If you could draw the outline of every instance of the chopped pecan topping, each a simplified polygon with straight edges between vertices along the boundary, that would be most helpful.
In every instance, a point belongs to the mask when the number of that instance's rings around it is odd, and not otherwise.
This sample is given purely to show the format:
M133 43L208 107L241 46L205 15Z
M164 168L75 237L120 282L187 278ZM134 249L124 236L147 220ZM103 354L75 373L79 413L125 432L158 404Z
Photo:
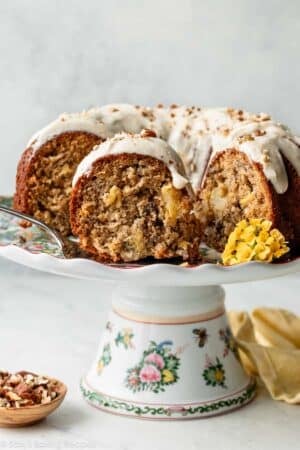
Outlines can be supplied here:
M57 381L48 379L48 378L23 371L13 374L11 374L5 371L0 371L0 407L11 408L17 408L49 403L57 397L59 393Z
M148 129L143 129L140 135L145 138L150 137L154 137L154 138L158 136L156 135L155 131Z

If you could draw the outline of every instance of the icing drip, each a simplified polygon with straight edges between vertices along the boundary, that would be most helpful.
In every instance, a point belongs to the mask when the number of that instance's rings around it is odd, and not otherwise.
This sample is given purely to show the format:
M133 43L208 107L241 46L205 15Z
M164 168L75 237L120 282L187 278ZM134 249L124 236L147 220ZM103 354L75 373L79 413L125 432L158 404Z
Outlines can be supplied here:
M219 134L213 135L213 156L217 153L227 148L235 148L247 154L250 160L260 163L266 177L273 185L277 193L284 193L288 187L288 180L284 162L282 156L282 154L291 162L296 169L298 174L300 174L300 150L296 144L292 141L292 136L288 129L270 120L257 122L250 121L238 127L234 127L227 137Z
M108 155L125 154L138 154L152 157L162 161L168 168L171 174L174 187L178 189L182 189L190 183L186 177L184 167L180 159L176 153L164 140L154 137L145 137L137 134L135 135L123 133L117 135L113 138L106 141L98 146L95 147L91 153L87 155L79 165L73 179L73 187L82 175L88 173L91 169L94 162L103 157Z
M65 132L76 131L81 131L93 134L100 137L103 137L105 133L104 130L104 125L95 117L90 113L95 110L88 111L76 114L64 114L60 115L58 119L54 121L34 135L32 137L28 143L27 147L31 147L33 150L37 150L44 144L51 139L60 134Z
M61 133L68 131L86 131L105 139L114 137L118 133L139 133L145 128L155 131L157 136L168 143L178 154L182 160L188 177L195 191L200 188L207 166L213 157L219 152L230 148L234 148L247 154L249 159L261 164L263 170L266 177L272 184L277 193L284 193L288 187L288 179L284 163L283 156L291 163L300 177L300 139L292 134L288 128L274 121L266 114L251 114L245 111L228 108L198 108L172 105L168 107L159 106L152 108L122 104L113 104L97 108L78 114L63 115L58 119L36 134L28 143L35 151L48 140Z

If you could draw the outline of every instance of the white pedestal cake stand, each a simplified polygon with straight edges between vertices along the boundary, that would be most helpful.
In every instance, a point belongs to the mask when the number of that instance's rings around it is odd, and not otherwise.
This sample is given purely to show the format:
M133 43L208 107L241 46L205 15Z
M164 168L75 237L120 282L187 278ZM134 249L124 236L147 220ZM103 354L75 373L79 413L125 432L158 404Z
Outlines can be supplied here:
M274 264L250 263L229 267L208 263L193 267L166 264L109 266L85 259L64 259L60 250L37 226L23 230L11 215L0 213L0 255L23 265L47 272L70 277L93 280L109 280L117 283L112 297L112 308L102 337L97 356L87 374L82 378L81 385L82 392L87 401L99 408L110 412L144 418L165 419L200 418L223 413L245 405L255 396L255 382L244 373L239 361L236 347L229 328L224 305L224 292L222 284L259 280L280 276L300 270L300 258L288 263ZM10 206L12 199L0 197L0 204Z
M81 387L83 395L88 402L101 409L119 414L152 419L176 419L205 417L227 412L245 405L255 396L255 382L245 374L239 362L236 348L230 332L224 307L224 291L221 284L267 279L298 271L300 267L300 260L279 264L249 263L227 268L214 264L205 264L194 267L185 267L168 264L157 264L142 266L113 267L82 259L65 260L43 252L40 247L37 253L2 242L0 255L14 261L35 269L66 276L94 280L109 280L117 283L113 293L112 308L101 341L98 353L88 373L82 378Z

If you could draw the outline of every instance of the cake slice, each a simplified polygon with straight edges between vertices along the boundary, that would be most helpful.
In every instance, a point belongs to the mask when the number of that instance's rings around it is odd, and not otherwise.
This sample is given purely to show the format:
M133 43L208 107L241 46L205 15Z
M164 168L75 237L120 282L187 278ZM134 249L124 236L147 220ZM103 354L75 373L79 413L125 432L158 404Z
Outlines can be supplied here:
M69 202L73 177L79 163L92 149L96 145L102 142L103 130L103 124L87 112L83 113L63 115L32 137L23 153L18 165L16 180L16 192L14 198L14 208L19 211L33 216L66 236L71 232L69 220Z
M205 215L207 221L204 233L204 242L209 246L218 250L223 251L229 235L233 230L238 222L245 219L262 218L272 222L274 228L278 228L287 240L297 245L299 239L294 230L293 224L290 220L291 214L287 200L284 205L283 199L275 191L264 175L261 165L249 159L247 155L235 149L229 149L217 154L211 162L206 174L203 187L199 192L201 214ZM286 193L281 196L286 199L288 195ZM293 192L293 197L300 194Z
M299 210L300 194L300 152L297 140L286 127L271 120L269 116L257 116L256 120L242 121L240 126L236 126L231 130L217 130L212 137L212 149L209 163L204 173L203 179L198 191L198 197L201 206L200 211L207 219L206 228L204 232L204 240L206 244L222 252L229 235L240 220L259 219L264 219L272 222L273 227L279 229L294 250L300 247L300 214Z
M96 147L79 165L73 181L73 188L70 205L70 217L73 234L79 238L81 248L102 262L129 262L151 257L158 259L179 257L190 261L198 258L198 252L201 235L201 225L193 211L193 193L184 171L183 165L178 156L166 142L157 138L154 132L145 129L140 135L120 134Z

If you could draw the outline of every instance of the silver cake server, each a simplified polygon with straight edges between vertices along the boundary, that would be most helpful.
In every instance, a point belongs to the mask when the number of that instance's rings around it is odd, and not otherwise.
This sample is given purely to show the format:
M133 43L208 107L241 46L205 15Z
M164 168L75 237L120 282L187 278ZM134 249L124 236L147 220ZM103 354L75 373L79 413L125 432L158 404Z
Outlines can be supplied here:
M43 222L38 220L33 217L10 208L0 205L0 211L11 215L15 217L26 221L30 223L39 227L48 234L50 238L54 241L65 258L72 258L79 254L79 249L77 244L75 238L71 239L64 238L58 232L54 230Z

